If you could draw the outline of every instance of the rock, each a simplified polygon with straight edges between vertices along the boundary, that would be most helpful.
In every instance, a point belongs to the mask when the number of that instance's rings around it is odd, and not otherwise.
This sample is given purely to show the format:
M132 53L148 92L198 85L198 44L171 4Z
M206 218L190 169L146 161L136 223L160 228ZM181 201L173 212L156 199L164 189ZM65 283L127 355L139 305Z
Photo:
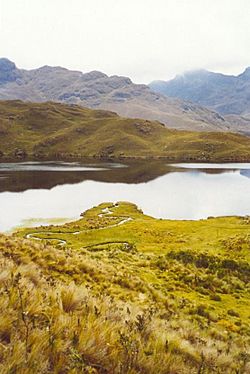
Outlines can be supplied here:
M21 149L16 149L14 153L14 156L19 159L23 159L27 157L27 154L25 150Z
M99 155L102 158L107 158L111 157L114 151L115 147L112 145L108 146L107 146L102 149Z
M140 133L145 134L150 134L152 129L151 130L151 125L147 123L135 123L134 125Z
M5 58L1 58L0 61L0 84L3 84L9 82L16 81L16 80L19 76L19 74L18 69L17 69L15 64L9 60Z

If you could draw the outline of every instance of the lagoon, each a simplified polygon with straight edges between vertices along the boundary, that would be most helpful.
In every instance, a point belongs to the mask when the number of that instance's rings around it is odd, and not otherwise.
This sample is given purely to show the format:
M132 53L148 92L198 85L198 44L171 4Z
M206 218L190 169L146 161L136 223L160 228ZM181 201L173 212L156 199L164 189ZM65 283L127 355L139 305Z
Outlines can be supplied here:
M5 232L23 225L31 226L43 224L60 223L70 220L77 219L82 212L102 202L130 201L138 205L144 213L158 218L195 220L215 216L237 215L241 216L250 215L250 164L176 164L172 165L160 162L147 162L125 164L113 163L47 162L36 162L0 164L0 231Z

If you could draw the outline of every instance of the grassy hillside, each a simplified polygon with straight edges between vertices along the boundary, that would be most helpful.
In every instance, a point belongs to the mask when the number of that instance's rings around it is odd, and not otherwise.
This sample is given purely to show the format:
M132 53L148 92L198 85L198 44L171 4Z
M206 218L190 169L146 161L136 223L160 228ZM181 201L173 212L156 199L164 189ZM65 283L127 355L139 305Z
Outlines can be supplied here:
M70 106L57 103L24 103L20 101L1 101L0 106L0 151L1 159L31 159L79 157L112 158L158 158L162 157L169 160L187 161L191 160L204 161L250 161L250 143L249 138L240 135L228 133L213 133L180 131L167 129L163 125L156 121L123 118L111 112L87 109L76 106Z
M0 373L9 373L151 373L191 374L196 373L249 373L250 368L249 289L250 270L249 263L250 235L250 223L248 218L225 217L196 221L178 221L155 219L145 215L133 204L121 202L116 204L106 203L85 212L80 220L63 225L25 229L12 236L0 236L1 291L0 296L1 319L0 324Z

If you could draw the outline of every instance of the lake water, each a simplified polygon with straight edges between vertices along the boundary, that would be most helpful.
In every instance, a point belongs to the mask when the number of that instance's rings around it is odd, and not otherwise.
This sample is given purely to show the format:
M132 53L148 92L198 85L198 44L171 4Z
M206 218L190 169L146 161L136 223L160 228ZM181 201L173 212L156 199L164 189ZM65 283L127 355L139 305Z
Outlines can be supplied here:
M159 218L180 219L198 219L210 216L239 215L250 215L250 164L180 164L170 165L158 162L150 162L126 165L106 163L100 164L90 164L54 162L48 162L40 163L28 162L22 163L0 164L0 231L5 232L23 224L32 225L45 224L50 223L52 218L73 219L78 218L81 212L102 202L110 201L114 202L123 200L136 203L145 213Z

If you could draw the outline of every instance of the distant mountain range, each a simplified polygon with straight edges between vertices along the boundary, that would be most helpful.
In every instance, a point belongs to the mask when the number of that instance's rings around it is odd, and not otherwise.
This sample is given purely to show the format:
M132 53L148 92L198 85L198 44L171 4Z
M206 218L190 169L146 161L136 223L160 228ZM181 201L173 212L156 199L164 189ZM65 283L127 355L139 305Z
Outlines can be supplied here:
M40 102L49 101L61 102L71 104L77 104L85 107L115 111L120 115L132 118L139 118L160 121L170 128L203 131L241 131L236 124L233 124L214 111L193 103L174 98L166 97L159 93L154 92L151 88L146 85L140 84L135 84L127 77L115 76L108 76L102 72L94 71L84 74L78 71L73 71L60 67L56 67L44 66L40 68L32 70L28 70L18 69L15 64L6 58L0 59L0 100L20 99L24 101ZM242 129L245 130L245 124Z
M223 115L240 115L250 120L250 66L243 73L237 76L227 75L212 72L204 70L199 70L187 72L181 75L177 75L174 79L167 81L153 81L149 86L153 90L169 97L173 97L191 101L199 105L202 105Z

